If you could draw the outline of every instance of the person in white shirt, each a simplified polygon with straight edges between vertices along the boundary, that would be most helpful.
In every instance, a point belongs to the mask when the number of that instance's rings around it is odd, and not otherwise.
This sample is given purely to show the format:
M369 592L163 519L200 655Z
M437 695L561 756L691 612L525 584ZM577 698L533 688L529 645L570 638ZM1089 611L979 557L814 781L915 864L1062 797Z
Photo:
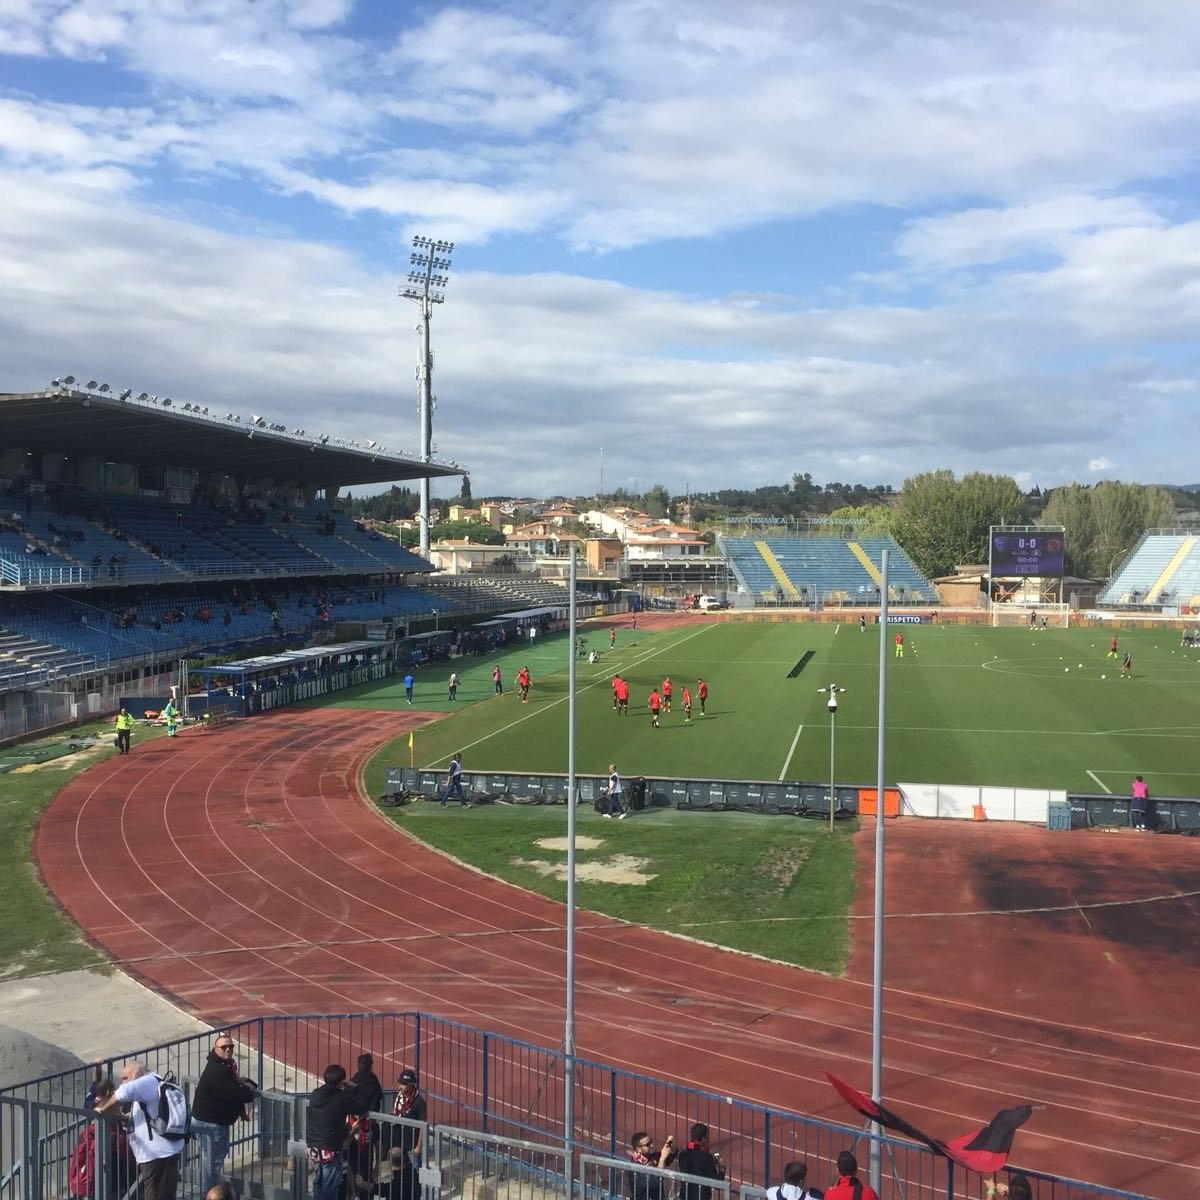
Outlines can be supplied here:
M606 819L610 819L615 814L622 820L626 815L622 800L622 785L620 776L615 764L610 763L608 784L605 789L606 803L603 814Z
M128 1143L139 1166L139 1176L144 1200L175 1200L178 1189L181 1155L186 1141L154 1133L147 1121L147 1112L157 1112L159 1103L160 1076L147 1072L142 1062L135 1061L125 1064L122 1073L122 1082L109 1098L97 1104L96 1111L101 1115L120 1110L120 1105L131 1104Z
M822 1193L817 1190L809 1190L806 1185L807 1173L807 1164L798 1160L785 1164L783 1182L767 1191L768 1200L820 1200Z

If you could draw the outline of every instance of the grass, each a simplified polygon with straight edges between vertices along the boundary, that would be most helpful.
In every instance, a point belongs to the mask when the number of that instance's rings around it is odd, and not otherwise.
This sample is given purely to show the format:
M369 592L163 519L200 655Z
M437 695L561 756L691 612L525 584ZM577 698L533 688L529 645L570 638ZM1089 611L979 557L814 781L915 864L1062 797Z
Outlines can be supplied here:
M930 625L906 627L907 657L888 660L886 782L930 782L1125 792L1134 773L1143 773L1159 796L1199 795L1200 651L1181 649L1173 631L1121 633L1120 645L1134 654L1134 676L1122 679L1118 662L1107 658L1108 631L1082 629L1041 631ZM873 786L876 778L879 631L858 632L857 625L703 624L620 642L596 667L577 664L576 767L580 773L603 774L614 759L624 775L829 781L829 720L819 687L835 681L841 688L836 747L836 781ZM545 642L529 660L535 684L530 705L491 696L491 659L474 660L463 669L457 706L446 702L443 683L448 667L418 678L417 705L456 715L415 735L417 766L443 767L454 750L463 750L466 770L565 772L567 760L566 641ZM652 730L644 706L649 690L669 672L676 683L676 712ZM710 683L709 715L685 724L679 711L678 688L701 675ZM349 702L371 707L404 707L400 684L389 682L359 690ZM366 774L372 795L382 792L383 766L408 762L405 737L388 746ZM630 717L625 721L612 714L609 678L617 670L631 681ZM795 678L787 674L809 649L814 656ZM508 655L506 682L522 656Z
M649 809L624 821L606 820L578 808L576 904L578 908L833 973L843 970L849 945L845 917L854 892L853 847L841 828L832 836L820 822L766 819L741 812L694 814L667 809ZM567 817L564 807L487 806L470 810L421 803L388 813L409 833L493 875L560 902L565 902L566 846L539 846L539 842L564 842ZM594 874L613 876L610 881L590 878Z
M6 916L0 924L0 978L26 977L55 971L100 966L105 959L84 940L77 926L62 914L40 883L32 862L31 846L33 829L41 812L63 785L97 761L96 753L51 759L45 766L23 766L0 776L0 830L0 909ZM59 734L0 750L0 761L7 762L49 749L67 740ZM111 725L87 726L71 733L75 737L106 733L111 748ZM112 748L97 752L105 756L115 752Z

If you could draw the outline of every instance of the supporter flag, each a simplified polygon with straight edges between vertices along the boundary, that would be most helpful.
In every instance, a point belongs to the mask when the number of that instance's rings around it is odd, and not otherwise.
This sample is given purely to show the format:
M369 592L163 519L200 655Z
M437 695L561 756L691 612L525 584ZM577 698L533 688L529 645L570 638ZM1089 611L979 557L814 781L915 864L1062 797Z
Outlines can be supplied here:
M1026 1105L1005 1109L997 1113L987 1125L944 1142L921 1131L904 1119L826 1070L826 1075L831 1084L846 1103L866 1118L882 1126L926 1145L939 1154L971 1170L984 1174L992 1173L1002 1168L1006 1162L1016 1132L1032 1113L1032 1108Z

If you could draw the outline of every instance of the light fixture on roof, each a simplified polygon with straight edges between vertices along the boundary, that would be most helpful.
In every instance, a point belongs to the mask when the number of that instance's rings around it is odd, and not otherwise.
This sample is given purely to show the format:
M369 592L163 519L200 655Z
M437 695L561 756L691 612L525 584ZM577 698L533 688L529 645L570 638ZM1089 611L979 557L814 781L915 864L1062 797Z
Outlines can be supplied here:
M125 402L129 400L132 394L131 389L129 388L124 388L119 394L118 398L121 402Z
M321 445L326 445L329 440L329 435L321 435L319 440Z
M172 400L168 396L162 400L162 404L164 407L168 407L172 405Z
M186 412L190 412L192 410L192 406L189 402L185 402L182 411Z
M103 393L108 393L110 390L109 384L106 381L99 386L98 392Z
M50 381L50 388L59 388L62 384L62 380L59 378L55 378Z
M91 391L96 389L98 385L98 381L94 380L90 380L86 385L86 390Z
M69 375L64 377L61 382L66 385L70 386L75 384L76 380L73 375Z
M251 420L253 424L259 427L263 427L265 425L265 421L262 416L251 413Z
M153 394L150 398L150 403L157 404L159 399L158 394Z

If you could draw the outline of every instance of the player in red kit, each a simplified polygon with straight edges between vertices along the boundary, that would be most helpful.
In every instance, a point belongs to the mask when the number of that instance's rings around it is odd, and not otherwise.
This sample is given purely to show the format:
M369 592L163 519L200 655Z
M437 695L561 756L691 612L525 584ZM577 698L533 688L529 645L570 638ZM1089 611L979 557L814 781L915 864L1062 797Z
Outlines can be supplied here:
M617 706L620 715L627 717L628 713L629 689L629 682L618 676L615 687Z
M659 728L659 721L662 702L658 689L656 688L652 690L648 699L648 705L651 715L653 728Z
M709 688L707 682L702 678L698 678L697 683L697 698L699 702L701 716L706 715L706 704L709 693Z
M673 691L673 685L669 676L666 676L661 686L661 698L663 711L667 713L671 713L671 706Z
M691 721L692 701L692 696L690 691L686 685L682 689L681 696L681 700L685 717L685 723Z

